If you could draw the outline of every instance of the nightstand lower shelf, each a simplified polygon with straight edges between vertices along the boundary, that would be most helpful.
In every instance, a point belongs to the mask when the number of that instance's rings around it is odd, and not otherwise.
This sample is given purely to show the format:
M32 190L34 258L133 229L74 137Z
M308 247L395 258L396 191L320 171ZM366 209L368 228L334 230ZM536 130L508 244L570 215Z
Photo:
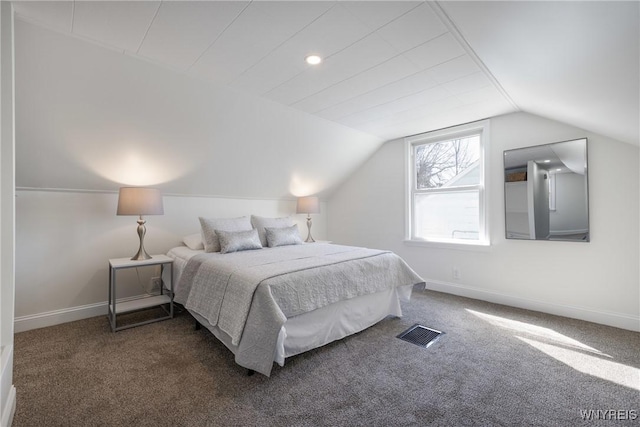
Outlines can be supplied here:
M152 307L171 303L171 297L168 295L159 295L157 296L152 296L119 303L116 307L116 314L120 314L139 310Z
M110 305L109 309L108 316L113 332L160 321L171 319L173 316L172 298L167 294L154 296L146 297L124 302L121 302L116 305L115 316ZM155 317L151 319L121 326L117 326L116 317L118 315L134 312L147 309L157 307L158 307L164 310L167 315L162 317ZM169 305L169 310L164 306Z

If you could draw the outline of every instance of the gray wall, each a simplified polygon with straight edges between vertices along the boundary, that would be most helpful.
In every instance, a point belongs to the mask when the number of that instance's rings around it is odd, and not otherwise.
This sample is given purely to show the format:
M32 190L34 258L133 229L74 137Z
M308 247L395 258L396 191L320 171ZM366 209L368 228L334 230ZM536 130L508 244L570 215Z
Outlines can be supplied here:
M380 139L262 99L253 98L182 75L121 53L16 20L16 175L17 195L15 316L18 331L106 313L108 259L134 255L137 245L135 217L116 217L117 189L125 185L145 185L159 187L164 193L165 215L148 217L145 244L149 253L164 253L180 243L182 236L199 231L198 216L227 217L255 214L266 216L294 215L304 238L306 231L305 216L295 214L295 196L326 193L352 172L383 143ZM140 284L135 274L121 283L119 297L141 295L154 271L141 271ZM326 204L322 203L322 212L314 217L313 235L319 240L326 236Z
M639 148L560 123L523 113L491 118L488 188L491 247L485 250L467 250L436 247L417 247L404 243L405 217L405 160L403 140L388 142L362 167L334 193L329 202L329 238L335 242L388 249L398 252L427 281L430 288L547 312L575 317L632 329L638 329L640 308L639 243ZM579 138L587 136L588 140L591 243L506 240L504 227L503 150ZM461 278L455 282L451 274L454 267L460 270Z
M17 20L16 25L16 182L18 187L113 190L122 185L156 185L166 193L262 198L284 198L325 192L343 180L383 143L380 139L263 99L254 98L183 75L133 57Z
M130 257L137 251L138 243L136 216L115 216L118 193L101 192L22 190L17 192L16 207L18 213L16 243L16 332L106 313L108 282L108 259L113 258ZM184 236L199 232L198 216L226 218L254 214L272 217L293 216L304 239L306 235L306 215L295 215L296 201L183 196L164 196L164 216L147 216L145 247L150 254L161 254L180 244ZM153 268L139 268L118 273L118 298L126 298L142 294L149 289L149 280L159 272ZM317 240L326 237L326 203L321 203L321 213L313 216L313 235Z

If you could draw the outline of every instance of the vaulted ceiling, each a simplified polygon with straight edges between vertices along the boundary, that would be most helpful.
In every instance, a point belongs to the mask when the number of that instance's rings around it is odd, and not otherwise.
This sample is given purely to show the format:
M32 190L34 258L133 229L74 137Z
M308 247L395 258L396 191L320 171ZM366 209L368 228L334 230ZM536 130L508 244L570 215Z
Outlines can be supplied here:
M14 3L18 17L199 78L268 99L385 139L391 139L521 110L564 122L637 145L640 138L639 15L638 2L508 2L302 1L298 2L244 1L140 1L32 1ZM314 67L303 61L311 53L320 55L324 62Z

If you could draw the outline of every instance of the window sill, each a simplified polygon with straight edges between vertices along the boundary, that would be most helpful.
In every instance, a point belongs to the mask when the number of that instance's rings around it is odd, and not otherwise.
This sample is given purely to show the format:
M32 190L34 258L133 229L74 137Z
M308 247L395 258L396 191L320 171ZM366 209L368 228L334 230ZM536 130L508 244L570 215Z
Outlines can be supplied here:
M491 252L491 246L489 242L460 243L437 241L415 240L405 239L404 243L409 246L455 250L473 251L482 252Z

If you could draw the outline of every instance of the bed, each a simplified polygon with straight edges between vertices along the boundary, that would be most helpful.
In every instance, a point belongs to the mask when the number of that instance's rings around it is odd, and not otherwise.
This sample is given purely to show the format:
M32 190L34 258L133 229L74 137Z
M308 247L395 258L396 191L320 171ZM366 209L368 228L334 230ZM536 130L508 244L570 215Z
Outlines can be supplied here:
M400 301L409 301L413 285L424 282L402 259L392 252L323 243L313 243L225 253L207 253L182 246L171 249L167 255L174 259L175 302L183 305L199 323L212 332L235 356L236 363L250 370L269 376L274 362L284 367L285 359L363 330L390 315L401 317Z

